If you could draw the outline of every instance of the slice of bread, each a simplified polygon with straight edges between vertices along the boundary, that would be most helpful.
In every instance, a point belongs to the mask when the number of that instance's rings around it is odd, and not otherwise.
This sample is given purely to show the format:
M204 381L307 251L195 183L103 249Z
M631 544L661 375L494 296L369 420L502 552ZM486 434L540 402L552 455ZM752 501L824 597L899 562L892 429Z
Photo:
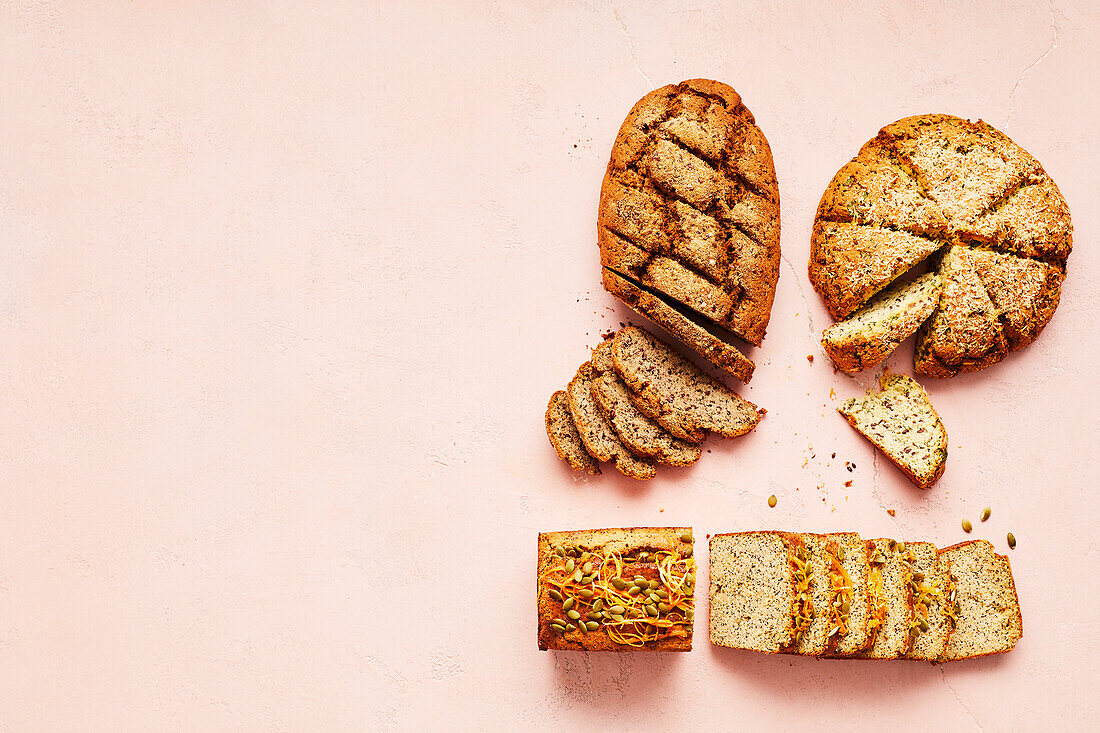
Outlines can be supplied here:
M616 333L612 348L615 369L633 393L635 403L641 411L677 437L698 441L708 430L726 437L736 437L751 431L761 419L763 412L687 361L665 344L639 328L627 327Z
M794 573L789 560L789 543L785 533L771 531L715 535L710 538L710 638L714 645L775 654L790 645L794 631L793 611L796 598Z
M837 535L803 533L798 535L809 556L807 567L809 574L808 581L810 621L804 627L789 651L803 655L819 656L825 653L827 646L827 636L829 629L829 618L827 610L832 599L832 594L829 582L830 555L825 548L831 537L836 540Z
M838 410L850 424L880 450L920 488L928 489L939 479L943 472L947 456L948 439L946 431L923 388L911 378L905 375L884 374L880 381L881 391L872 390L862 397L849 399Z
M1022 618L1017 594L1008 559L994 553L993 545L983 540L975 540L945 548L941 553L949 561L955 581L956 600L958 607L956 626L940 659L945 662L1010 651L1023 635Z
M825 546L830 560L829 580L831 588L827 637L827 654L831 656L852 656L864 650L871 643L870 624L870 607L868 594L869 550L865 542L855 533L830 534Z
M630 478L645 480L653 478L656 473L654 462L646 458L635 456L620 441L604 417L592 395L592 386L597 374L590 362L584 362L567 388L568 402L573 422L586 449L592 456L601 461L614 461L616 469Z
M939 298L940 280L937 273L929 272L912 281L895 283L874 298L845 321L835 323L824 331L822 339L823 348L836 367L847 373L855 373L869 368L883 361L906 339L917 331L921 324L932 315Z
M567 393L560 389L551 396L545 415L545 424L548 437L558 456L575 470L584 471L597 476L601 473L598 461L588 453L574 424L569 410Z
M694 622L696 564L691 527L603 529L540 533L538 537L537 595L539 649L603 651L691 651Z
M954 585L950 578L951 572L949 560L938 551L934 544L926 542L905 542L912 575L911 594L913 598L913 616L909 633L912 641L909 649L905 655L908 659L936 661L942 656L954 627Z
M900 546L891 539L876 539L868 542L871 548L869 578L869 592L871 611L872 643L860 656L872 659L894 659L904 656L910 645L909 629L913 610L910 589L912 574L904 544Z
M662 464L674 466L685 466L693 464L701 455L700 445L676 438L640 412L630 399L629 390L613 372L598 376L593 383L593 395L601 411L622 443L634 454L650 457Z
M603 268L603 280L605 289L640 314L665 329L683 344L746 383L751 379L756 365L731 343L719 327L710 323L663 295L626 278L611 269Z

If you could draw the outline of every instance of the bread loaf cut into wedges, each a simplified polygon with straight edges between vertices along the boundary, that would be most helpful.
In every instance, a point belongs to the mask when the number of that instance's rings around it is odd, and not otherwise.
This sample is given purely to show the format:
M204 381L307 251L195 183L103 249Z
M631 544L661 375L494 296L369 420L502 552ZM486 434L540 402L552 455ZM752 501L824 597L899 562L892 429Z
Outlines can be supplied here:
M871 659L894 659L904 656L910 645L909 631L912 618L912 598L910 590L912 572L905 546L888 539L876 539L868 542L872 549L870 557L869 582L871 644L860 656Z
M603 651L691 651L692 644L696 563L691 528L626 528L539 533L537 576L538 642L540 649ZM653 603L650 593L661 598L659 604ZM645 592L639 590L644 582Z
M796 621L796 638L788 651L802 655L819 656L825 653L827 647L828 633L830 629L828 609L832 599L832 592L829 580L829 572L831 555L826 549L828 542L837 540L839 535L800 533L798 537L807 551L808 559L807 565L808 575L803 578L796 577L796 581L802 581L799 592L809 592L808 602L803 605Z
M949 559L941 554L934 544L926 542L909 542L905 544L912 575L910 591L913 599L913 615L909 632L911 639L911 644L905 656L909 659L931 661L937 661L942 656L954 628L955 618L954 606L955 600Z
M620 441L604 417L592 395L592 386L597 374L590 362L584 362L567 388L568 402L573 422L586 449L592 456L601 461L613 461L617 470L630 478L645 480L653 478L656 472L653 461L633 454Z
M559 390L551 396L545 415L545 424L548 437L558 456L573 469L596 475L601 473L598 461L588 453L574 424L568 407L568 397L565 391Z
M1035 340L1052 317L1060 298L1060 287L1064 276L1062 270L1045 262L1012 256L989 250L971 249L969 253L971 266L978 275L989 297L997 309L998 317L1002 324L1009 349L1020 349Z
M850 424L880 450L920 488L928 489L942 476L947 456L947 433L923 388L907 375L884 374L880 381L881 391L872 390L862 397L849 399L838 410Z
M794 631L794 614L796 598L794 573L788 556L793 545L784 533L772 531L714 535L710 540L710 639L714 645L775 654L790 645Z
M601 411L622 443L635 454L650 457L662 464L673 466L685 466L693 464L701 455L700 445L674 437L638 410L630 399L629 390L613 372L598 376L593 383L593 395Z
M825 547L830 556L829 580L831 589L830 604L828 608L829 626L827 633L827 654L833 656L853 656L867 648L871 641L869 620L870 614L868 591L869 558L870 550L857 533L840 533L830 536Z
M845 372L854 373L870 368L884 360L906 339L917 331L921 324L930 317L938 301L940 290L940 281L937 273L929 272L912 281L899 281L880 293L845 321L837 322L824 331L822 339L823 348L835 366Z
M612 352L616 371L631 390L635 403L641 411L677 437L698 441L708 431L727 437L737 437L751 431L762 417L763 411L735 394L724 385L703 372L660 341L639 328L627 327L617 333L613 341Z
M993 545L983 540L975 540L945 548L941 553L949 561L955 580L956 601L958 605L956 626L941 657L943 662L1011 651L1023 634L1022 618L1017 594L1008 559L994 553Z
M605 289L640 314L662 327L682 343L711 362L727 371L742 381L748 382L751 378L756 365L721 333L722 329L706 322L697 316L686 312L683 306L675 304L666 296L631 281L610 269L603 268L603 280Z

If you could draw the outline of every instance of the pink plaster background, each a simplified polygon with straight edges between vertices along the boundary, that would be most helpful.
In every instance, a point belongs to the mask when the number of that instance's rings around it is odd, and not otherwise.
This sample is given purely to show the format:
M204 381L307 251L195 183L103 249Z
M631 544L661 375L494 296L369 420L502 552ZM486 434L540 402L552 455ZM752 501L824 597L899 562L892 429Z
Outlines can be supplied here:
M1099 727L1096 497L1098 204L1098 6L1085 0L912 3L491 2L57 3L17 0L0 4L0 573L0 731L83 730L625 729L646 716L652 730L727 727L992 730ZM556 460L542 432L542 410L603 332L630 315L600 288L594 224L599 184L614 132L632 103L650 88L699 75L728 81L741 93L772 143L782 192L784 261L771 325L747 396L770 411L758 431L736 442L711 441L703 461L640 486L611 473L587 481ZM885 122L932 110L988 119L1035 154L1060 185L1073 210L1077 238L1060 309L1038 343L989 371L928 386L952 436L947 474L931 493L916 492L845 425L833 407L871 382L833 374L816 341L828 318L804 274L812 212L829 177ZM958 543L964 515L1003 552L1009 529L1020 541L1011 558L1025 615L1025 637L1010 656L940 667L768 657L711 648L701 624L691 655L538 653L533 604L535 535L540 529L690 524L702 544L707 533L773 527ZM910 369L908 344L889 365Z

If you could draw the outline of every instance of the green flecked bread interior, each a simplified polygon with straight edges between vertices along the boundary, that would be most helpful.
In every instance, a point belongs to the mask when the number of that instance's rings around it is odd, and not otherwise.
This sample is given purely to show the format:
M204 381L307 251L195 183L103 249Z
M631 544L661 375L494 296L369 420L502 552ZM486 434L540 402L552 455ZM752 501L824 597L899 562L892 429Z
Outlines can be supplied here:
M790 644L794 630L792 611L795 598L794 574L788 559L788 545L783 533L771 531L715 535L710 539L710 634L712 643L721 646L770 653L778 652Z
M1010 651L1023 635L1020 607L1008 559L994 553L993 546L987 541L979 540L959 544L941 551L949 562L955 581L958 621L941 657L944 662Z
M880 450L920 488L928 489L942 476L947 456L947 433L926 392L916 381L906 375L887 374L882 377L880 392L872 390L862 397L849 399L838 410L850 424Z

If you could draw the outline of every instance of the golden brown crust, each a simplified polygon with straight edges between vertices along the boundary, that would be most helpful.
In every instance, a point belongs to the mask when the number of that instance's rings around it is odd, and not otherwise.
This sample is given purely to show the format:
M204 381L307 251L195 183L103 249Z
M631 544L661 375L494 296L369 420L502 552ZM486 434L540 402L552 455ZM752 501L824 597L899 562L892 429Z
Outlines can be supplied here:
M630 110L617 135L602 186L597 229L603 265L665 293L714 320L754 344L761 342L770 314L779 267L779 195L769 145L737 93L725 84L697 78L649 92Z
M599 628L584 633L578 628L560 634L550 626L556 619L577 625L576 621L587 620L590 607L584 604L580 595L575 596L577 608L585 608L586 613L574 621L568 617L563 609L564 600L558 600L551 596L554 584L541 581L564 557L560 552L576 547L578 553L633 555L644 552L668 551L680 557L693 558L693 542L681 539L686 534L690 537L691 528L634 528L583 530L541 533L538 537L537 583L538 644L540 650L633 651L690 651L692 647L693 618L674 627L678 635L668 635L636 647L614 641L607 633L606 618L596 622ZM660 574L652 563L638 562L624 566L624 574L637 575L651 579L659 579ZM694 600L694 570L689 589Z

